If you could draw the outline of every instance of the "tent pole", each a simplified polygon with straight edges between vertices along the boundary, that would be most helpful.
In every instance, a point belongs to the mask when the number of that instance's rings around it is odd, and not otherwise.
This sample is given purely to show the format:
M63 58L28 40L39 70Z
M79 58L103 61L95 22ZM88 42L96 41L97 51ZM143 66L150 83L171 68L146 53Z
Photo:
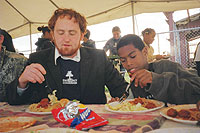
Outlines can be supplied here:
M135 34L135 24L134 11L134 4L132 0L131 0L131 4L132 14L132 18L133 30L133 34Z
M30 44L31 54L32 52L32 34L31 27L31 23L29 23L30 35Z

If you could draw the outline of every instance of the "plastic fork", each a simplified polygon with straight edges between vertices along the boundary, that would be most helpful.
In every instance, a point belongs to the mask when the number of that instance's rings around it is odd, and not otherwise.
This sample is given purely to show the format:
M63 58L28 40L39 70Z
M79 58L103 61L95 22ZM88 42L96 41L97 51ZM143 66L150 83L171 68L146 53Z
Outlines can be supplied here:
M47 92L52 94L53 91L50 87L47 80L47 76L45 74L44 78L45 76L45 81L46 85L45 88L49 91Z
M120 104L126 100L129 95L129 89L132 82L130 82L127 86L125 90L125 93L120 97L119 102Z

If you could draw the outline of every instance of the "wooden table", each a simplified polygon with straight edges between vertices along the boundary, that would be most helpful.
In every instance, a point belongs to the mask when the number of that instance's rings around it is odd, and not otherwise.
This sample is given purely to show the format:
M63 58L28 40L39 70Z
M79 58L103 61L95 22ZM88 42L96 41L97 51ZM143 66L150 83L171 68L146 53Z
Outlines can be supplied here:
M191 125L170 121L172 120L167 120L161 116L160 117L159 110L151 112L146 113L130 114L123 114L110 112L106 110L105 111L104 105L86 105L89 109L93 110L96 113L109 121L109 124L106 125L98 128L88 130L91 132L141 132L154 130L160 128L172 128L176 127L181 128L185 127L192 128L199 128L195 125ZM26 110L29 105L11 106L4 102L0 102L0 117L11 116L24 116L33 117L38 121L31 127L21 131L22 132L27 132L33 131L39 128L39 129L54 128L64 128L69 129L70 132L76 130L74 129L68 128L67 126L63 124L56 121L51 114L49 115L38 115L27 113Z

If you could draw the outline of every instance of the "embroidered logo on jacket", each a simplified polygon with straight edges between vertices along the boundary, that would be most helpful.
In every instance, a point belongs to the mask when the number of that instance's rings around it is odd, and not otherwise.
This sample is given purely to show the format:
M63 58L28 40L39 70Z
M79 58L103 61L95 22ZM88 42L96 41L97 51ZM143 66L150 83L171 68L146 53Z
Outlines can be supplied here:
M73 76L72 71L68 71L66 75L67 79L63 79L63 84L77 84L77 79L73 79L74 74Z

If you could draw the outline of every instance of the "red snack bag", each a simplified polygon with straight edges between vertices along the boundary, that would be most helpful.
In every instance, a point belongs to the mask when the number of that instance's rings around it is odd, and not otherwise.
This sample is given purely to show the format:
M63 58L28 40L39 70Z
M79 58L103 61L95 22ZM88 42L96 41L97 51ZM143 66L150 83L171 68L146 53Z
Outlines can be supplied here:
M78 130L86 130L95 127L106 125L108 122L108 121L98 115L93 111L89 109L86 107L82 107L77 104L79 103L74 102L70 102L63 108L53 109L52 112L54 119L58 121L59 122L63 123L70 127L75 128Z

